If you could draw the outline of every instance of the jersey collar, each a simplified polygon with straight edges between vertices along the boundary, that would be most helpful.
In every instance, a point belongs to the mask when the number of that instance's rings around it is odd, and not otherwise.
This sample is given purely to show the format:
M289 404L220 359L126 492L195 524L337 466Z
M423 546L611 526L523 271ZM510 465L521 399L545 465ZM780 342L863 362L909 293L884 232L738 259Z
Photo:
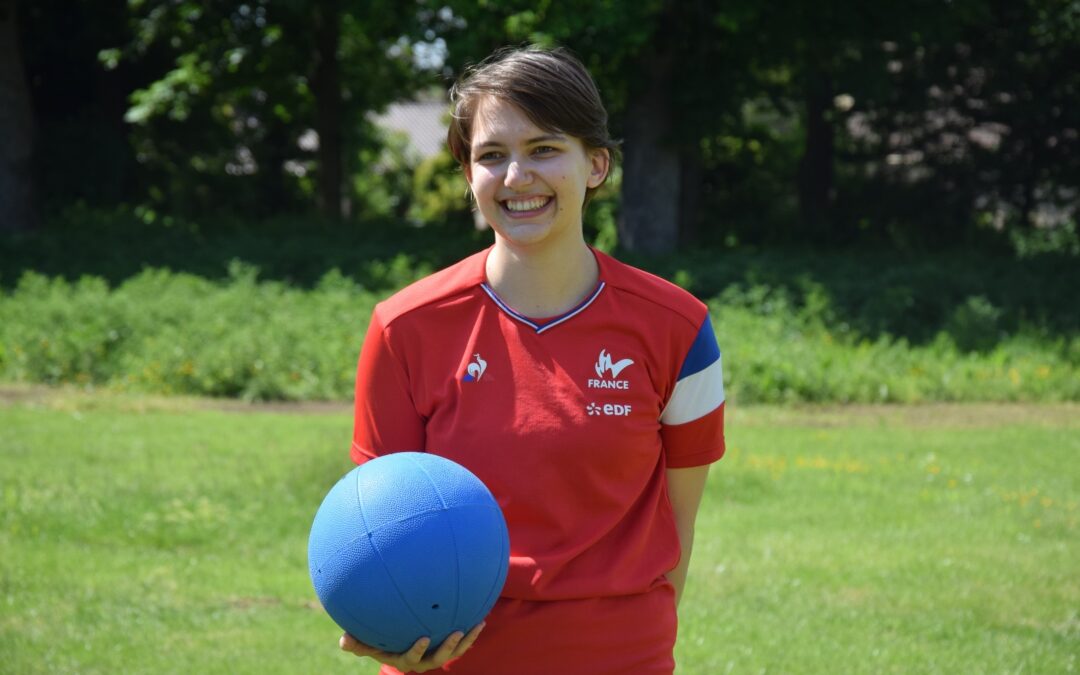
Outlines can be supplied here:
M600 277L596 287L581 303L564 313L554 317L539 320L528 317L516 311L503 301L487 283L486 278L482 276L480 287L504 313L511 318L532 328L536 333L540 334L568 321L575 316L581 313L596 300L606 286L604 279L604 267L600 257L595 250L589 247L597 261ZM485 263L481 261L481 272ZM486 255L482 258L486 260Z

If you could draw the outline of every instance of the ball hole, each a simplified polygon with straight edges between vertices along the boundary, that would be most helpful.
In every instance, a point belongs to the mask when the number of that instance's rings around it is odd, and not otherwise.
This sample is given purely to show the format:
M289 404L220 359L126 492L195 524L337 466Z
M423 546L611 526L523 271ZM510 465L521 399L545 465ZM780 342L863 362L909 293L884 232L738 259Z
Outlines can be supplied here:
M431 609L436 610L440 608L440 606L438 603L431 605Z

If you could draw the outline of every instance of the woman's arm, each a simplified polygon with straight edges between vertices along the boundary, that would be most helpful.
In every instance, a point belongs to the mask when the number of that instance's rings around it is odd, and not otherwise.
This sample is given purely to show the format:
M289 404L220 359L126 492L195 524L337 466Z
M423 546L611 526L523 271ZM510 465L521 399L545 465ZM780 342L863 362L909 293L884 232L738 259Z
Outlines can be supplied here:
M677 530L681 547L681 556L676 567L667 574L668 579L674 586L676 593L676 603L680 600L684 589L693 545L695 524L710 465L696 467L675 469L668 469L666 473L669 499L673 508Z

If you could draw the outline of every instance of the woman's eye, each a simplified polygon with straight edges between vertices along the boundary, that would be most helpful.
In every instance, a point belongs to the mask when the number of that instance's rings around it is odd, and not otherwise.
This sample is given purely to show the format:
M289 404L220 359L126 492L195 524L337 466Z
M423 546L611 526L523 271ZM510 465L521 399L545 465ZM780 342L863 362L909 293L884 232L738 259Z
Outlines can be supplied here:
M533 150L535 154L550 154L556 152L556 148L549 146L539 146Z
M482 162L487 161L493 161L497 160L501 158L501 153L493 151L489 151L481 154L476 160Z

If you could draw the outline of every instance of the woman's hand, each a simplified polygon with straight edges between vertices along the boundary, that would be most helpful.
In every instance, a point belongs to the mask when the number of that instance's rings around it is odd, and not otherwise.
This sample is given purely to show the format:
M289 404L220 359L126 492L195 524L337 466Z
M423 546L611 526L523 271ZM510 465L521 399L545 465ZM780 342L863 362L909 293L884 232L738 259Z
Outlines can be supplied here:
M424 657L430 643L429 638L422 637L406 652L399 654L392 654L363 644L347 633L343 634L339 642L341 649L359 656L367 656L383 664L389 665L404 673L420 673L440 668L447 662L464 654L476 640L485 624L482 623L475 627L466 635L459 631L451 634L431 655Z

